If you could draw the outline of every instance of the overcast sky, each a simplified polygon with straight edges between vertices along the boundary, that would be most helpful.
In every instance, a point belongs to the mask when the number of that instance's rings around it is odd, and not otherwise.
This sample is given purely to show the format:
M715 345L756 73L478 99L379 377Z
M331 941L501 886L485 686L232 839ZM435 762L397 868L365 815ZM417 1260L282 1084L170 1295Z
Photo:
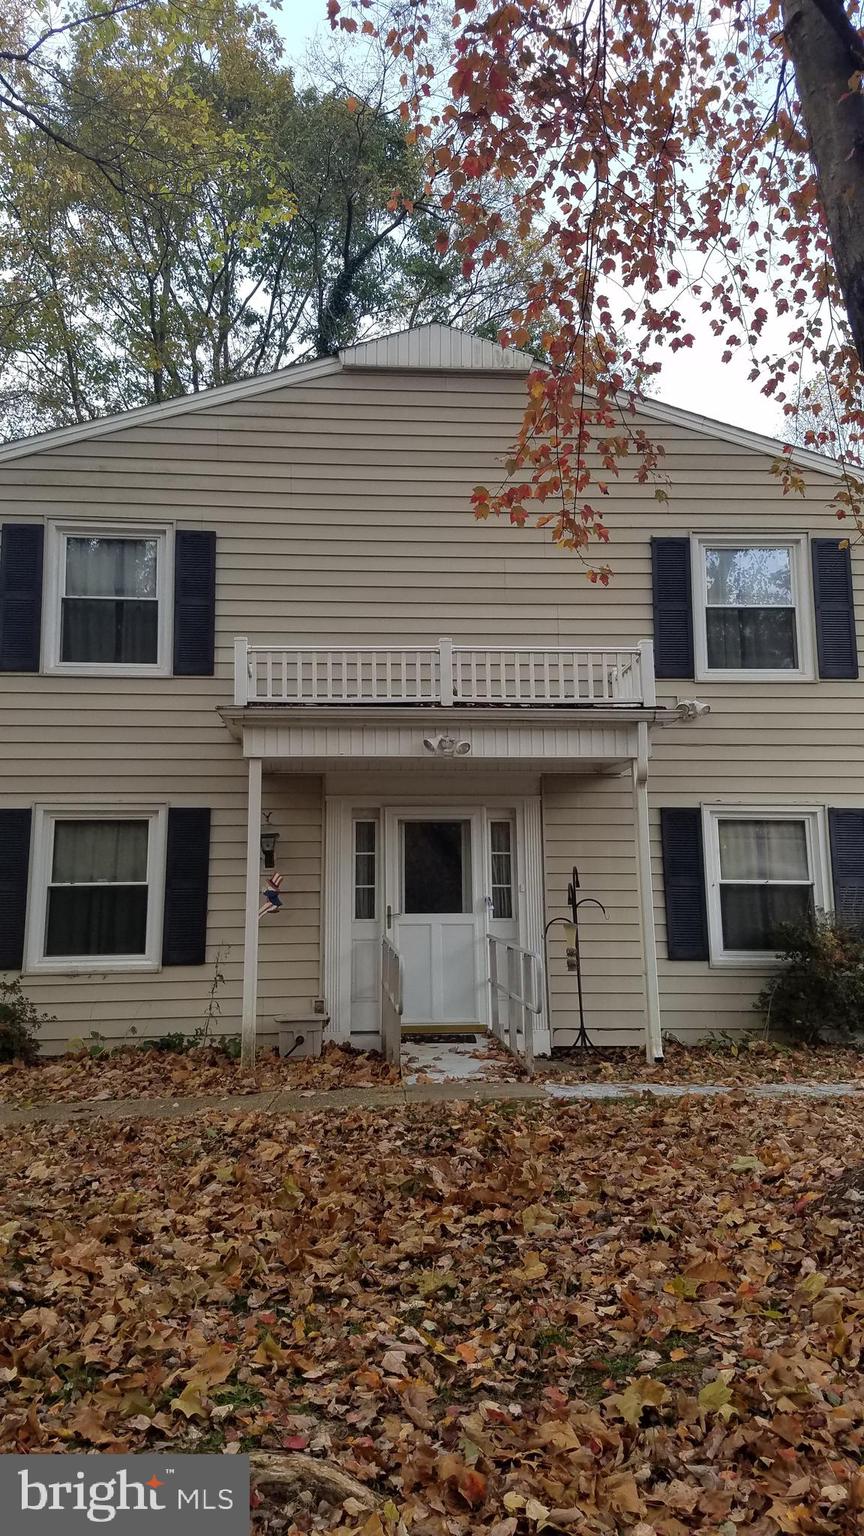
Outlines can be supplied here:
M743 355L725 367L720 362L722 344L714 340L697 309L689 326L696 339L694 349L668 355L654 392L657 397L671 404L729 423L774 436L784 436L780 407L761 395L757 385L748 382L749 363ZM292 60L302 60L307 43L318 28L325 34L330 31L326 16L326 0L283 0L283 9L275 15L276 24L285 39L287 53Z

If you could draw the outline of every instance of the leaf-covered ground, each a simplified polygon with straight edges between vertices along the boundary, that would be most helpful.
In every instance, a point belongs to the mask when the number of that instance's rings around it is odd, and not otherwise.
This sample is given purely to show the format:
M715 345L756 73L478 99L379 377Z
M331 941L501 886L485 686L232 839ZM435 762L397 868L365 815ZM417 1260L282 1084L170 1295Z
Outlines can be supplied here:
M855 1101L758 1104L731 1098L654 1103L451 1105L280 1118L253 1114L131 1124L37 1125L4 1133L0 1179L2 1450L270 1447L312 1455L354 1476L375 1494L377 1510L300 1496L290 1517L255 1512L255 1532L325 1530L416 1536L531 1536L539 1529L658 1536L773 1536L780 1531L852 1536L864 1522L863 1247L859 1204L833 1187L861 1154L862 1112Z
M803 1081L826 1082L850 1082L859 1078L864 1084L864 1050L848 1047L820 1045L813 1048L745 1037L738 1041L706 1042L687 1047L673 1042L664 1043L664 1061L649 1066L641 1049L617 1049L560 1053L549 1064L538 1058L535 1076L563 1082L658 1082L688 1084L712 1083L733 1086Z
M292 1091L318 1092L357 1086L398 1086L399 1076L378 1054L355 1051L350 1046L328 1043L320 1059L280 1059L274 1051L260 1051L254 1072L246 1071L220 1051L196 1048L184 1054L129 1048L93 1056L85 1053L42 1059L30 1066L19 1063L0 1063L0 1103L21 1107L50 1103L229 1095ZM537 1058L534 1081L717 1084L732 1086L804 1081L841 1082L860 1080L864 1089L864 1052L851 1048L821 1046L811 1049L749 1039L736 1045L707 1043L689 1047L668 1042L664 1062L649 1066L641 1049L561 1053L551 1060ZM484 1062L482 1076L485 1081L515 1080L525 1076L519 1064L490 1037L474 1054ZM411 1066L412 1044L406 1041L402 1059ZM415 1081L425 1081L425 1073L414 1071Z
M178 1098L203 1095L224 1096L298 1090L325 1091L353 1086L398 1084L398 1074L378 1054L355 1051L350 1046L328 1043L318 1060L281 1058L273 1051L260 1052L254 1072L246 1071L222 1052L206 1048L180 1053L132 1047L98 1055L83 1053L54 1058L43 1057L31 1066L18 1062L0 1064L0 1102L18 1106L57 1102L102 1101L131 1098Z

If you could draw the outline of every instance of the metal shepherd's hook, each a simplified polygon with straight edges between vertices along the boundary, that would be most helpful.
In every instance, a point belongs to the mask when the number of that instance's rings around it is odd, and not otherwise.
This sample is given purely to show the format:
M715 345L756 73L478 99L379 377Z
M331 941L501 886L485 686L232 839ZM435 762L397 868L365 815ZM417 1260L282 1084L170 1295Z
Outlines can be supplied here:
M572 872L572 878L567 891L567 897L571 912L571 918L559 917L550 919L544 930L544 945L546 993L546 1013L549 1027L551 1032L551 1015L547 939L550 929L557 924L572 926L574 937L572 956L574 967L570 965L570 954L568 950L568 969L576 968L579 1017L579 1028L574 1045L578 1048L596 1050L589 1037L585 1026L582 978L581 950L579 928L579 909L585 905L591 905L598 908L606 919L606 908L598 899L589 897L576 898L580 886L578 871L574 865Z

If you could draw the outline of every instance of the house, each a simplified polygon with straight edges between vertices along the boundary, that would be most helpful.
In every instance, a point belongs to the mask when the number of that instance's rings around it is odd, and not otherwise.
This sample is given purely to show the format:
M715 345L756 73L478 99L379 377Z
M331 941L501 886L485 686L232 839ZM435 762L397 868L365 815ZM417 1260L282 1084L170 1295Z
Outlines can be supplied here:
M495 957L498 999L532 1003L536 1051L573 1042L579 1019L564 927L549 930L548 1013L541 972L546 922L567 913L567 883L603 904L582 908L583 985L588 1029L596 1043L640 1045L659 1056L662 1030L683 1038L753 1024L752 1001L772 967L775 924L813 907L860 915L864 898L864 690L858 680L853 584L863 613L861 552L842 547L831 507L836 467L802 452L807 498L782 498L770 470L777 443L648 401L639 418L665 449L668 505L625 473L611 490L612 585L603 591L542 530L476 523L468 501L475 482L493 483L522 414L528 356L436 326L358 344L334 358L5 446L0 452L0 761L0 970L22 974L28 995L57 1020L44 1031L48 1050L95 1031L112 1042L199 1027L215 984L219 1029L273 1042L277 1020L326 1016L331 1036L374 1047L381 1035L381 954L400 960L405 1026L483 1025L490 1017L490 955ZM269 870L281 875L281 907L258 919Z

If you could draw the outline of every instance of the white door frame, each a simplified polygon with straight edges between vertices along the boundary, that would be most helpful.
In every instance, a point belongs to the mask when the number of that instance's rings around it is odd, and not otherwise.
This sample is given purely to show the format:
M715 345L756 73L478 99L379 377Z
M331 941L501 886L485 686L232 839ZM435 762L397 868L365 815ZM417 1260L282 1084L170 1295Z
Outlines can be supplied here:
M469 911L463 915L474 920L474 991L476 1017L463 1022L476 1022L479 1029L485 1029L489 1022L489 989L485 983L488 972L486 957L488 921L485 899L488 884L484 859L486 830L483 805L439 804L388 805L383 810L382 817L384 852L384 883L382 900L384 905L384 931L387 932L387 910L392 909L394 920L389 935L399 950L397 918L403 915L396 907L401 897L403 870L401 825L406 821L449 820L468 823L470 831L470 886ZM437 990L433 979L433 993Z
M388 810L394 810L428 819L479 815L482 834L484 883L489 878L485 867L489 841L488 822L501 813L515 812L517 868L517 913L520 945L540 955L542 973L545 902L541 797L515 795L455 801L451 796L429 793L406 804L401 797L376 794L326 795L324 805L324 877L322 923L322 976L324 993L330 1015L329 1038L350 1038L351 961L353 893L352 820L354 812L375 809L379 814L382 831ZM548 1054L551 1042L544 998L535 1028L535 1054ZM383 935L386 898L382 881L379 920ZM486 948L485 921L482 942Z

